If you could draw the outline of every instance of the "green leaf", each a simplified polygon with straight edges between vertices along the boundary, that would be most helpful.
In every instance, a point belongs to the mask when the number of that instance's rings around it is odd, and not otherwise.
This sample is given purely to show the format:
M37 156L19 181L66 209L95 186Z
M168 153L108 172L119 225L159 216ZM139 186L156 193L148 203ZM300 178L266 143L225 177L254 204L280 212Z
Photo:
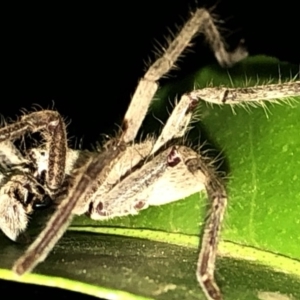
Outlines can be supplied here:
M293 98L275 105L267 104L264 108L236 107L224 106L220 107L201 104L200 109L201 120L190 133L191 141L207 141L207 148L221 151L226 164L223 168L228 174L227 186L229 203L222 231L217 263L216 278L226 299L300 299L300 184L300 99ZM184 200L163 206L149 208L138 215L101 222L96 222L82 216L75 219L70 229L46 260L36 268L34 274L17 277L9 270L14 260L21 255L25 248L0 237L0 278L65 288L108 299L205 299L196 281L195 273L201 229L206 213L206 195L201 192ZM239 86L265 83L272 78L278 81L280 69L281 80L290 80L300 70L296 67L267 57L254 57L246 60L228 70L223 70L215 65L204 68L182 80L175 81L161 89L149 115L150 128L158 120L153 115L161 119L166 117L168 102L184 92L203 87L209 83Z

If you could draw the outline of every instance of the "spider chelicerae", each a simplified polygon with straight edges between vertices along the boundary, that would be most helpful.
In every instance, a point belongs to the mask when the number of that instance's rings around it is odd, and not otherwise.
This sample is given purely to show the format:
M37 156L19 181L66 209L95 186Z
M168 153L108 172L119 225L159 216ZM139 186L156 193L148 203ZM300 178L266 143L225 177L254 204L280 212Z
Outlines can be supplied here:
M28 217L36 207L46 205L52 201L59 203L58 208L48 222L45 228L21 258L16 261L13 270L20 275L33 269L39 262L43 261L65 231L72 219L73 215L87 214L91 219L100 220L137 213L141 210L153 205L160 205L172 202L205 189L210 202L210 211L203 233L196 272L198 281L207 299L222 299L222 294L214 278L215 263L220 230L227 203L227 195L222 181L211 166L199 153L182 144L195 110L200 100L220 104L235 104L245 102L255 102L262 99L269 100L300 94L300 82L296 81L260 87L237 89L223 87L194 90L181 96L158 138L151 137L139 143L135 142L135 138L158 87L157 81L171 69L175 62L197 33L203 33L221 66L231 66L248 55L242 43L232 52L228 51L209 11L205 9L197 9L160 58L153 63L139 83L123 121L121 133L103 145L99 152L78 151L67 148L67 136L64 122L58 111L42 110L25 115L15 122L0 129L1 186L0 195L0 228L10 239L15 240L25 231L28 224ZM42 146L28 151L25 158L11 142L31 132L40 132L45 142Z

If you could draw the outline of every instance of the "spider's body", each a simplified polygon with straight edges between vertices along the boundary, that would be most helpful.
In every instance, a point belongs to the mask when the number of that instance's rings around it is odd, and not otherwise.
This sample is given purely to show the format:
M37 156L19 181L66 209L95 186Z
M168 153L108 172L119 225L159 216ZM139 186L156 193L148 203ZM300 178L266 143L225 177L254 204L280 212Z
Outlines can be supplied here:
M47 110L32 113L24 116L18 121L0 129L0 148L4 145L9 145L9 150L0 150L0 165L3 176L0 180L0 228L11 240L16 240L21 232L25 231L28 221L28 216L36 206L43 205L49 197L59 206L40 235L21 258L14 265L13 270L20 275L33 269L39 262L43 261L67 228L74 214L86 214L96 220L100 220L137 213L151 205L161 205L186 197L205 188L211 204L211 210L204 229L197 267L197 279L207 299L220 300L222 296L214 277L214 273L219 234L227 203L227 196L224 186L209 164L194 150L180 143L187 131L194 111L200 99L221 104L243 101L257 101L261 99L261 88L241 89L203 89L184 94L174 108L160 135L155 139L148 139L140 143L134 143L135 138L158 86L157 81L168 72L183 51L197 32L204 33L220 65L229 66L247 56L247 52L241 44L232 52L227 51L219 32L209 12L204 9L198 9L171 43L164 53L148 70L140 81L125 115L122 133L107 143L97 152L87 152L68 149L65 125L63 119L58 112ZM10 142L30 132L40 132L45 140L44 147L29 150L25 159ZM287 95L291 96L300 94L300 81L292 83L266 86L264 92L267 100ZM9 164L11 171L6 168Z
M34 176L33 163L28 159L24 158L15 146L10 141L5 141L0 144L0 164L1 168L0 179L0 228L10 239L15 241L19 236L23 232L26 230L28 223L28 217L33 211L35 207L43 204L46 194L42 184L38 182L38 178Z

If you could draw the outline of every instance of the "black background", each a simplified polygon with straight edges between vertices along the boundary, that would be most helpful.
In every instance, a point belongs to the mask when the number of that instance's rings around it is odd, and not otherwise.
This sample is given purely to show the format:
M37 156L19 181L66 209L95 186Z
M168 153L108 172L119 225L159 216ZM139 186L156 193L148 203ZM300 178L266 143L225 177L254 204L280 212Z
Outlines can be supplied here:
M182 25L196 6L196 2L191 0L140 1L136 4L133 0L100 2L95 5L43 6L10 7L7 11L2 40L1 71L2 75L0 112L5 118L9 117L14 118L19 115L21 109L32 110L33 104L37 104L42 108L55 108L71 122L68 127L69 137L83 138L83 146L88 147L99 138L99 134L110 132L122 119L139 78L143 75L147 62L154 60L154 48L160 43L164 45L165 36L169 36L168 29L173 33L177 31L175 25ZM290 1L269 5L264 1L239 1L221 0L215 6L214 12L220 16L225 24L220 24L229 46L234 47L240 39L245 39L250 54L267 54L296 63L300 63L299 20L299 9ZM172 71L171 77L180 77L204 64L216 61L201 37L195 39L195 46L179 64L179 71ZM211 7L215 1L206 1L206 7Z
M6 118L16 118L22 109L32 110L33 104L37 104L42 108L55 108L71 122L68 127L69 137L76 137L83 140L83 147L88 147L99 138L101 133L110 133L122 119L138 80L145 70L145 62L154 60L153 50L158 43L164 44L164 36L168 36L168 28L174 33L176 29L175 24L182 25L196 6L196 1L186 0L128 1L107 1L84 4L56 5L36 4L30 7L28 3L19 6L3 7L3 21L1 40L1 82L0 113ZM238 1L222 0L217 3L214 11L225 21L221 26L229 46L234 47L240 39L245 39L250 54L267 54L295 63L300 63L300 41L299 11L296 1L280 1ZM180 70L171 72L171 77L180 77L198 67L216 61L200 37L195 40L195 46L179 64ZM15 285L0 280L1 291L14 296L15 291L20 293L21 289ZM33 299L50 292L39 288L24 287L24 292ZM199 6L211 7L216 1L199 1ZM69 142L74 145L75 138Z

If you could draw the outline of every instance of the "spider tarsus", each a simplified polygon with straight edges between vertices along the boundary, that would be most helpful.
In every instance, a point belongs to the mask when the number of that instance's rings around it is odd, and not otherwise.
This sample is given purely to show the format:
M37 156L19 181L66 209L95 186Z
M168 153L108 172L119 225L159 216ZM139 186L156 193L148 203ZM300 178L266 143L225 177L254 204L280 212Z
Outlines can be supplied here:
M215 54L216 57L221 67L222 66L224 68L229 68L236 64L238 62L244 59L248 56L248 52L243 44L240 44L234 51L228 52L227 53L226 49L224 53L224 48L222 48L218 51Z
M225 67L230 67L241 60L247 57L248 53L245 46L244 40L241 40L237 48L233 51L226 51L226 45L222 37L218 28L215 23L215 21L209 11L205 9L198 9L202 23L201 31L204 33L205 37L214 53L215 56L220 66Z
M209 300L223 300L220 290L216 284L213 278L208 278L207 276L203 276L202 284L201 284L206 295Z

